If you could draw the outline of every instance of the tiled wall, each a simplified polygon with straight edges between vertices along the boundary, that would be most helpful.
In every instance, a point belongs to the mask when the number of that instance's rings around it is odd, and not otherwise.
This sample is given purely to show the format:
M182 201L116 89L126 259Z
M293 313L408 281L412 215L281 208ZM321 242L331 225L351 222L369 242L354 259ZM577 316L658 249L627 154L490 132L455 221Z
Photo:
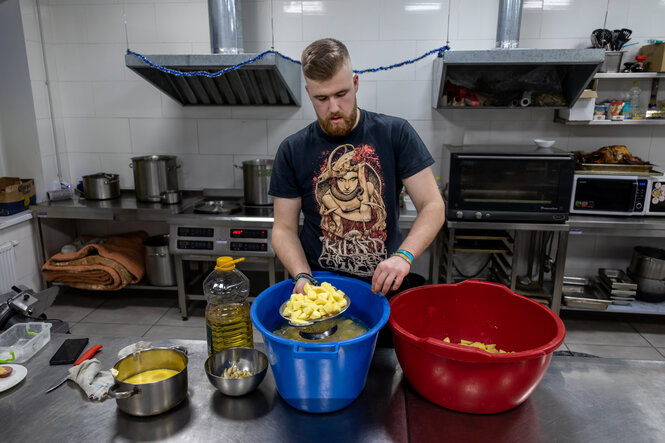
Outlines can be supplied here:
M303 87L301 107L182 107L139 78L123 65L126 47L141 53L209 53L207 3L202 0L39 0L39 7L56 124L54 132L49 118L36 0L20 0L22 10L46 184L56 176L53 131L56 135L64 177L75 183L82 175L102 171L120 173L122 188L133 188L129 158L136 155L159 153L178 155L182 164L181 188L242 187L242 172L232 166L250 158L272 157L282 139L316 118ZM499 0L446 0L416 1L394 0L327 0L313 1L243 0L244 51L259 52L270 48L273 37L275 49L295 59L309 42L329 35L347 42L356 69L390 64L414 57L445 44L448 37L453 49L481 49L494 47ZM657 125L632 128L573 127L554 123L552 111L433 110L430 103L432 58L388 72L361 75L358 102L362 108L408 118L441 165L443 143L530 143L533 138L553 138L559 148L592 150L607 144L626 144L634 154L665 166L665 128ZM661 0L525 0L520 46L538 48L588 48L590 31L602 27L607 7L607 29L626 27L634 30L633 42L664 37L665 3ZM629 48L628 59L635 55L638 45Z

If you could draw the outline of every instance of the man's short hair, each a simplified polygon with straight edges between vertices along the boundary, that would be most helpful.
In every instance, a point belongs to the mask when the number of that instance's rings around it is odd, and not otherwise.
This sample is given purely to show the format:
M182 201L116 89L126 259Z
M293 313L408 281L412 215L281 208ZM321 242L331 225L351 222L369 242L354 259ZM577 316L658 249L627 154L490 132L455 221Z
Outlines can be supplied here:
M303 73L305 78L317 81L322 81L330 79L337 73L340 68L346 64L351 68L351 62L348 50L342 42L332 38L326 38L315 41L306 47L302 54L301 60Z

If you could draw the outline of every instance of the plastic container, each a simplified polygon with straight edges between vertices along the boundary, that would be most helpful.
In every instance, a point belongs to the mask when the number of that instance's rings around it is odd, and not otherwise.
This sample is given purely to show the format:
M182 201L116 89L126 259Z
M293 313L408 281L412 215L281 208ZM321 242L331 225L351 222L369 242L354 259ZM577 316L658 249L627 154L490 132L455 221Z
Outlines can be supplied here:
M315 343L294 341L272 334L283 321L279 314L279 306L290 297L294 284L289 280L279 283L263 291L252 304L251 317L254 324L263 336L278 392L289 405L302 411L316 413L324 413L339 410L352 403L361 393L365 385L379 330L387 323L390 309L386 298L372 293L370 285L362 281L326 273L313 273L319 283L326 281L346 293L352 302L346 313L363 321L369 329L366 333L351 339L327 343Z
M207 302L205 314L207 345L209 356L222 350L233 347L253 347L253 330L250 317L249 290L249 279L235 267L235 263L244 260L244 258L235 259L225 256L217 259L215 268L206 278L203 283L203 289Z
M0 335L0 363L21 363L28 360L50 341L50 330L53 324L44 322L16 323Z
M631 119L640 119L644 118L645 114L643 107L641 105L641 97L642 91L639 87L638 81L634 81L633 86L629 91L628 95L629 95L630 102L629 115Z
M438 405L461 412L486 414L506 411L524 402L535 389L549 366L553 352L564 341L565 329L562 320L548 308L528 298L514 293L504 286L493 283L468 280L458 284L445 284L425 286L404 291L391 299L391 315L389 320L397 357L407 379L422 396ZM455 344L462 339L492 344L509 353L503 354L491 354L483 350ZM449 337L452 343L443 342L444 337Z

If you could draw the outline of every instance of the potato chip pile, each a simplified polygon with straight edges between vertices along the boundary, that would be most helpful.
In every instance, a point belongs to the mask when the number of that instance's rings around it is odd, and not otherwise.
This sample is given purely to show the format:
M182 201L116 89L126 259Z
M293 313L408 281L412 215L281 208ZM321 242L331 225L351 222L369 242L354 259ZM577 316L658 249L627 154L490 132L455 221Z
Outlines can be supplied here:
M474 342L467 340L462 339L458 344L466 346L474 347L485 351L491 353L507 353L507 351L501 350L496 348L496 344L485 344L481 342ZM447 343L451 343L449 337L447 337L442 340ZM515 351L510 351L513 352Z
M306 324L314 320L324 319L328 317L339 313L348 304L342 291L336 289L330 283L324 282L319 286L315 286L308 283L304 287L304 294L292 294L283 311L283 315L290 318L290 324Z

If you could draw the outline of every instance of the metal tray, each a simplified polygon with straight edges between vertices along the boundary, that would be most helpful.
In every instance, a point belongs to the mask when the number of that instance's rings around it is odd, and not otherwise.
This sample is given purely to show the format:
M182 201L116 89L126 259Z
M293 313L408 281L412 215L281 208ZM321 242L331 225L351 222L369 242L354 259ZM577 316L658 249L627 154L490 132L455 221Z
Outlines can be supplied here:
M600 281L605 284L607 288L613 292L616 290L636 292L637 288L637 284L622 270L618 269L612 269L600 268L598 270Z
M577 163L575 169L587 171L600 171L608 173L638 173L636 172L645 173L651 173L654 165L652 164L637 165L629 164L608 164L586 163Z
M590 309L599 310L605 310L612 304L612 300L607 297L597 286L595 281L591 281L589 285L585 286L585 290L584 293L578 294L564 295L564 303L569 307Z

